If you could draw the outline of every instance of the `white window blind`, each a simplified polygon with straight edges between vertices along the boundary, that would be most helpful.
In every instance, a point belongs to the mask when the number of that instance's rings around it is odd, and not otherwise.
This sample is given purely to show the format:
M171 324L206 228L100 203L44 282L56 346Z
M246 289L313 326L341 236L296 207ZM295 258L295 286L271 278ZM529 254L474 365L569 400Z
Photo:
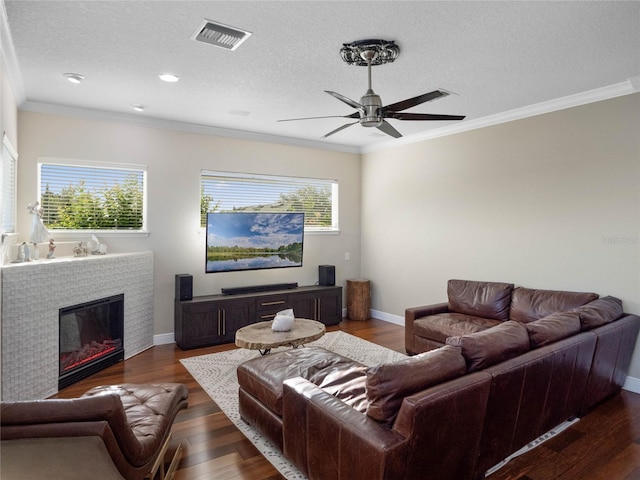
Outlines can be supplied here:
M2 218L1 219L0 231L3 233L11 233L15 232L16 224L16 195L17 153L5 134L3 134L2 155L2 164L0 173L2 189L2 194L0 198L1 204L0 209Z
M146 166L111 166L83 163L67 163L53 160L40 162L38 166L39 192L43 223L48 229L59 230L117 230L140 231L145 230Z
M235 173L207 171L201 171L201 225L204 226L207 212L245 211L250 212L305 212L305 231L338 231L338 182L334 180Z

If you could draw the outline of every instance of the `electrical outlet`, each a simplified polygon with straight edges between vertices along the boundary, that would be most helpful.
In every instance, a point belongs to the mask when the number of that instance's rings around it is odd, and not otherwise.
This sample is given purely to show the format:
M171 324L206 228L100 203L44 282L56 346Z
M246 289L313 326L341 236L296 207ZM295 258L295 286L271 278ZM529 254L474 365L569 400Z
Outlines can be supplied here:
M350 254L349 252L345 252L345 260L348 261L350 260Z

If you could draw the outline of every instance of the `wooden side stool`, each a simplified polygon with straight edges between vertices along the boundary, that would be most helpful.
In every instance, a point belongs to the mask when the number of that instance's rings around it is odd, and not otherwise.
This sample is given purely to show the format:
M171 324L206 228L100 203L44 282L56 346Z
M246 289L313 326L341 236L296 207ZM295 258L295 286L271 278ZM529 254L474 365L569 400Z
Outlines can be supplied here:
M347 317L352 320L365 321L370 318L370 304L371 300L370 285L370 281L362 279L352 279L347 281Z

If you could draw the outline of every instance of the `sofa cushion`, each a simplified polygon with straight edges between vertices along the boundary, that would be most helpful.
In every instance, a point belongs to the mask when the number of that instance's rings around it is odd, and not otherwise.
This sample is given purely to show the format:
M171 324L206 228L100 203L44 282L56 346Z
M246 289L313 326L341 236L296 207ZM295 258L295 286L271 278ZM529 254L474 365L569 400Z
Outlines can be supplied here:
M617 319L623 315L622 301L615 297L607 296L595 300L583 306L575 308L573 311L579 314L582 330L589 330L605 324Z
M459 313L443 313L420 318L414 321L414 334L444 344L446 339L451 336L457 336L469 334L485 330L501 323L499 320L488 319Z
M314 377L314 383L328 393L337 398L361 413L365 413L369 403L366 393L366 376L368 367L355 363L350 366L345 365L341 368L332 368L324 371Z
M453 312L491 319L502 320L507 320L509 316L511 296L514 285L506 283L473 281L452 279L448 281L447 293L448 293L449 310Z
M461 347L462 353L466 360L468 372L477 371L527 352L530 348L529 336L526 328L522 324L512 321L507 321L486 330L468 335L451 337L447 338L446 344Z
M357 362L319 347L309 346L302 348L287 350L255 358L247 361L238 366L236 372L240 388L254 397L266 407L280 417L282 413L282 405L283 383L287 378L302 377L317 385L330 382L327 377L349 370L353 367L361 366Z
M579 332L581 328L579 316L577 312L557 312L541 319L524 324L529 334L531 348L535 348L543 346L573 335Z
M545 290L533 289L518 287L513 290L511 304L510 319L518 322L527 323L546 317L554 313L567 310L584 305L598 298L597 293Z
M443 346L443 347L392 363L375 366L368 369L366 382L367 396L369 403L366 413L370 417L377 421L391 426L405 397L435 385L465 374L466 370L466 364L459 348L452 346Z

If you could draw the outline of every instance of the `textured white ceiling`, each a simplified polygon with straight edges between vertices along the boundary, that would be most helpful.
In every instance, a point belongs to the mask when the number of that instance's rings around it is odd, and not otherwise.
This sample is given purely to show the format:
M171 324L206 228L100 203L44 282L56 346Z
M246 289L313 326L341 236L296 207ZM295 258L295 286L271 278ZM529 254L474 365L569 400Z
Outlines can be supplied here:
M354 125L327 139L321 136L348 121L340 118L279 123L278 119L314 116L351 114L354 110L323 92L331 89L358 101L367 88L367 68L346 65L339 56L341 44L372 37L395 41L401 49L396 62L373 68L373 88L386 105L442 87L458 94L412 108L411 112L467 115L467 121L619 83L640 76L640 2L636 1L496 1L136 1L48 1L4 0L28 108L50 104L294 138L358 148L392 139L377 130ZM236 51L227 51L190 39L204 18L250 31L254 34ZM405 137L452 123L389 120ZM80 73L87 78L81 85L72 85L61 76L66 72ZM168 85L157 78L163 71L180 75L180 82ZM147 107L143 113L135 114L130 105L139 103ZM251 112L247 115L233 115L233 111Z

